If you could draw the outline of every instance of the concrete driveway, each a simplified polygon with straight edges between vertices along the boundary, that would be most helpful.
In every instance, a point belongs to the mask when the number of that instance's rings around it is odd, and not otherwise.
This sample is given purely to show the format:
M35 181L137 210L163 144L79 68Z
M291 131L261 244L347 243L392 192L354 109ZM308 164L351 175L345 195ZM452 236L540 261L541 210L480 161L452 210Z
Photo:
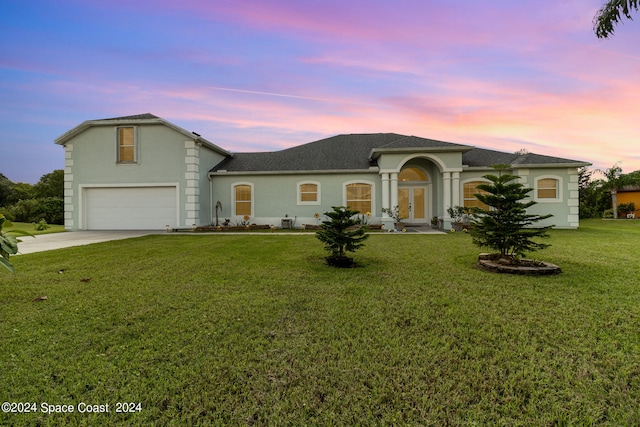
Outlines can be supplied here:
M37 235L35 238L27 236L20 236L19 239L23 241L18 244L19 254L26 254L75 246L85 245L95 243L107 241L131 238L152 234L158 234L162 231L147 231L81 231L65 232Z

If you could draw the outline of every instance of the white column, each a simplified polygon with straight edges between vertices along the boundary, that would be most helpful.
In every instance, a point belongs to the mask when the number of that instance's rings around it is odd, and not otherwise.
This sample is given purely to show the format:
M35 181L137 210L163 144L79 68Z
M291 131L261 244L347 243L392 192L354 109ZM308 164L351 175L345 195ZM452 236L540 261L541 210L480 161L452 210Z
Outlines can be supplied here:
M452 195L451 186L451 172L443 172L443 199L444 215L445 219L450 219L448 215L447 210L451 205L451 193Z
M390 208L395 208L395 206L398 206L398 173L392 173L390 174L391 178L391 186L390 190L391 194L391 204Z
M390 209L389 188L389 173L382 173L382 209ZM384 218L388 217L387 213L383 211L382 216Z
M463 206L463 204L460 198L460 173L458 172L453 172L452 175L452 205L457 206Z

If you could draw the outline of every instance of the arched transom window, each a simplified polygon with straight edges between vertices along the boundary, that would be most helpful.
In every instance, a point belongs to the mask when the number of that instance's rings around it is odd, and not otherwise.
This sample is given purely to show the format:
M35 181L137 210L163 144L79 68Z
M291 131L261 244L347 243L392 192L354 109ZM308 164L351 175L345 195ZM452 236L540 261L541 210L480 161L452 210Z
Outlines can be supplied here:
M401 182L418 181L428 181L428 178L425 172L421 169L414 167L408 167L403 169L402 169L398 176L398 180Z

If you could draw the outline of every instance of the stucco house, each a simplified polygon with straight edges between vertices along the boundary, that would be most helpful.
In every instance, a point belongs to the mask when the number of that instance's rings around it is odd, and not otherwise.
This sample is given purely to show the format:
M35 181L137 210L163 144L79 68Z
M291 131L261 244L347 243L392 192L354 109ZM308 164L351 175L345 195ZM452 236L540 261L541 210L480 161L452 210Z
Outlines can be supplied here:
M423 138L389 133L340 135L278 151L254 153L232 153L201 137L152 114L86 121L54 140L65 149L65 228L69 230L148 229L181 228L211 224L215 221L216 205L220 202L219 216L235 223L247 220L255 224L288 225L317 224L319 215L335 206L345 205L371 215L370 221L392 227L393 221L382 209L398 206L406 223L427 225L436 216L447 229L451 221L447 213L448 206L477 206L476 187L494 164L509 164L525 185L533 188L532 197L539 203L531 208L537 213L550 213L555 215L547 221L559 228L577 228L579 223L578 170L589 163L529 153L509 153Z

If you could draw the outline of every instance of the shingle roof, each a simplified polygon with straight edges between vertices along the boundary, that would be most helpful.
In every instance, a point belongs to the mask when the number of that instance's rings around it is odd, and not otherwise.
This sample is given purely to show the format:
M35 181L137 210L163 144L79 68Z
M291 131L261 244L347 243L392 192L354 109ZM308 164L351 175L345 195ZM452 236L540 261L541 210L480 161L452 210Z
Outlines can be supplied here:
M475 148L462 154L462 164L471 167L487 167L498 164L521 165L556 165L565 164L569 165L574 163L576 167L588 165L587 163L579 161L549 156L541 155L533 153L509 153L480 148Z
M161 118L150 113L143 113L145 114L141 114L126 116L112 118L100 119L94 120L97 121L105 121L118 120L122 121L129 120L144 120L159 119Z
M340 170L366 170L376 162L370 159L373 150L419 149L453 149L466 150L472 147L440 141L391 133L379 133L377 134L349 134L336 136L275 152L245 153L235 153L230 157L214 167L211 172L224 170L228 171L247 172L262 171L266 172L277 171L317 171Z
M489 167L497 164L554 166L562 164L584 166L589 164L583 162L531 153L509 153L411 136L406 136L393 133L380 133L378 134L346 134L332 137L275 152L235 153L214 167L211 172L221 171L236 172L272 172L366 170L371 166L375 166L375 159L371 159L372 153L413 150L429 150L433 151L450 150L462 152L462 164L471 167Z

